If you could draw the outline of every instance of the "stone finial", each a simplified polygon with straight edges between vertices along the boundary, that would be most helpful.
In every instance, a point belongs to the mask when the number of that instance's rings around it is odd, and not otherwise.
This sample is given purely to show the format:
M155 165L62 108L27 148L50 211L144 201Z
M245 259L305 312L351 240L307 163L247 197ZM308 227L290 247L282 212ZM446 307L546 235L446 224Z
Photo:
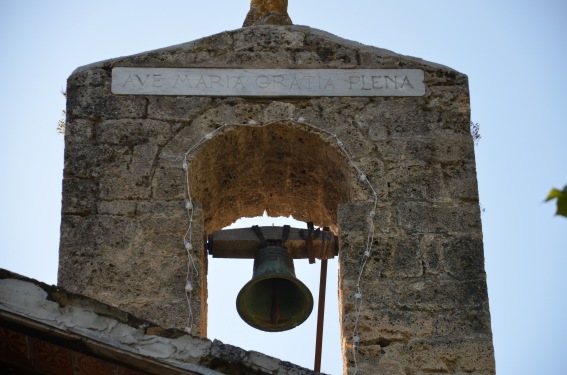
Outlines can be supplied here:
M288 0L251 0L251 6L244 22L243 27L259 25L291 25L292 22L287 12Z

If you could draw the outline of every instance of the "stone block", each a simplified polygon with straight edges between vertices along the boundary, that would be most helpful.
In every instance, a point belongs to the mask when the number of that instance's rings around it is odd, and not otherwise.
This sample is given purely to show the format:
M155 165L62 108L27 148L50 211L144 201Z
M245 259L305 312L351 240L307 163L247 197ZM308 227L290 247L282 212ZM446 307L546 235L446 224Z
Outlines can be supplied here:
M94 249L96 234L92 228L97 224L97 218L93 214L85 217L75 215L63 214L61 220L60 245L60 258L64 258L68 256L86 255L89 254L93 257L95 254Z
M147 103L145 97L135 96L112 96L110 93L110 85L102 87L91 87L87 88L81 87L69 87L67 94L67 116L68 120L73 121L76 119L101 119L142 118L146 116L146 107Z
M417 236L411 237L402 236L390 237L384 237L382 236L377 239L377 243L375 247L374 256L379 258L382 270L379 275L389 278L396 278L419 277L424 273L422 252L419 243L419 239ZM371 269L376 269L376 266L366 268L366 273L370 277Z
M82 87L86 88L93 87L100 87L104 86L110 78L110 71L102 67L93 67L85 69L78 69L69 77L68 81L68 85L74 87Z
M370 215L374 208L373 202L361 202L354 204L343 204L339 205L338 214L338 224L340 232L347 234L350 236L361 235L366 235L369 229Z
M423 270L424 274L438 275L445 272L443 260L443 246L448 240L446 236L442 236L431 234L424 234L420 240L420 248L423 255L422 262Z
M240 66L244 65L250 68L277 68L283 66L289 66L293 64L293 53L283 50L278 52L267 51L263 52L258 52L238 51L233 54L231 63Z
M449 311L433 315L433 332L435 337L477 337L481 335L491 336L490 319L490 315L486 306L483 308L477 308Z
M67 121L65 125L65 141L66 147L68 147L80 144L88 144L93 143L93 129L96 124L94 121L77 119L73 121Z
M156 157L159 150L158 146L151 144L136 145L138 146L129 147L109 165L107 165L105 173L101 176L99 186L101 198L108 200L111 199L148 199L151 194L151 185L150 183L153 171L153 162Z
M413 140L406 143L405 155L408 159L412 158L430 164L437 162L460 162L465 161L469 162L474 160L474 154L472 138L468 137L455 137L451 138L436 140L431 139L423 140Z
M451 199L457 199L469 202L478 202L478 191L475 166L471 163L459 163L455 164L451 163L441 164L443 182L444 184L446 196Z
M120 145L132 147L144 144L164 145L172 136L171 126L168 122L144 119L126 119L122 120L109 120L103 121L96 126L96 140L98 144Z
M357 114L355 118L357 123L361 124L366 130L369 136L373 140L378 140L423 137L431 137L437 119L438 113L434 112L425 112L418 110L415 106L410 104L413 99L401 97L396 99L386 98L374 98L375 105L370 106L366 106L363 111Z
M62 204L62 214L70 214L84 216L93 213L94 214L98 190L96 183L91 180L77 179L74 178L70 179L63 179Z
M449 373L453 374L477 372L483 374L495 374L493 363L491 359L492 345L489 338L478 338L474 339L443 339L423 341L419 340L408 344L399 350L404 358L407 364L416 370L420 370L425 372L436 371L442 373Z
M245 102L241 102L234 105L233 111L235 124L247 124L252 121L259 123L263 117L262 114L264 106L262 105ZM276 120L280 120L283 118L279 118Z
M450 275L455 278L464 280L476 277L484 277L484 256L482 240L480 237L465 236L461 236L452 239L444 244L443 249L445 268Z
M294 53L294 59L296 63L300 66L304 67L312 65L318 67L324 64L323 63L320 56L316 52L310 51L299 51Z
M192 48L196 51L208 50L213 51L226 51L230 50L233 43L233 37L231 33L227 32L223 32L192 42Z
M434 332L434 318L430 313L415 311L385 310L378 310L364 309L360 317L359 333L361 337L361 345L366 346L379 345L382 349L398 342L405 342L418 337L430 338Z
M182 221L187 218L187 211L185 208L185 202L182 200L176 200L172 201L142 201L137 203L136 212L138 215L145 216L149 216L153 218L160 218L172 220Z
M379 310L387 309L432 312L441 312L446 310L459 309L482 308L486 307L487 293L485 279L481 278L463 281L459 281L444 277L435 277L391 280L386 278L379 278L371 275L362 277L360 283L361 292L363 295L365 308ZM345 281L341 284L341 292L346 296L354 296L356 279ZM344 312L348 313L354 306L354 299L350 297L342 302L346 305Z
M146 251L156 256L185 256L184 241L184 236L187 231L189 224L189 219L186 213L183 218L181 215L170 217L163 217L151 215L146 215L142 217L138 217L137 220L140 230L133 245L139 248L139 251Z
M262 26L257 28L249 28L245 29L233 36L234 42L232 48L236 51L240 51L251 54L255 51L273 50L278 51L284 51L302 48L304 44L305 34L300 31L292 31L285 27L273 27L275 26L265 27Z
M180 201L185 198L184 188L185 182L185 174L182 168L157 168L151 181L152 193L152 198L160 200L175 200Z
M458 206L452 204L444 203L407 202L398 204L398 226L409 233L455 233L478 232L480 229L480 218L478 205L464 203Z
M404 163L400 163L388 169L384 178L386 181L389 200L396 202L419 201L435 201L443 198L443 182L441 170L438 166L408 165Z
M149 100L148 113L148 117L161 120L170 121L186 121L195 117L207 109L211 102L211 98L197 97L151 97Z
M428 110L443 112L447 119L449 119L453 116L460 114L468 115L470 111L468 95L468 90L464 89L467 85L446 85L443 81L447 79L444 76L436 79L436 85L429 85L429 94L424 98L423 109ZM460 124L462 130L469 129L468 120L466 124ZM460 78L466 80L466 76L462 75L459 75ZM457 124L453 122L452 126L457 126ZM449 75L457 76L450 72Z
M292 103L287 103L274 101L268 105L268 107L264 109L263 119L265 122L287 120L295 118L295 107Z
M78 144L65 146L65 159L64 178L81 178L86 179L97 178L104 174L107 170L108 166L113 164L129 151L127 147L120 146L100 145L83 145Z
M136 214L136 210L137 202L132 200L113 200L111 201L101 201L97 202L97 213L103 215L128 216L133 216Z

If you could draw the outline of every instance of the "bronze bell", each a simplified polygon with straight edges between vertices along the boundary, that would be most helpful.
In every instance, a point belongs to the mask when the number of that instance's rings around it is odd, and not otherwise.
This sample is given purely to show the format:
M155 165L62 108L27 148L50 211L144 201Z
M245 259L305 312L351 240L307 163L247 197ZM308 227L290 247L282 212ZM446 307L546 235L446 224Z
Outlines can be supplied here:
M303 323L311 314L313 307L313 297L308 288L299 280L295 276L293 261L287 250L279 246L268 246L258 251L254 261L253 277L240 291L236 299L237 310L242 319L251 326L260 330L271 332L278 332L291 329Z

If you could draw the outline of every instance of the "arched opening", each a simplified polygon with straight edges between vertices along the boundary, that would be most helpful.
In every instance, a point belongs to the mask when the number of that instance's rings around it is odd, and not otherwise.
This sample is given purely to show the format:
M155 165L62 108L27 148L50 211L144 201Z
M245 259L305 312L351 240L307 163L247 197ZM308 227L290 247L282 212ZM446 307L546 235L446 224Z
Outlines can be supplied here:
M337 233L337 211L339 204L351 202L356 179L351 166L331 136L309 126L290 122L248 126L227 126L206 142L190 158L190 170L189 185L192 199L202 204L206 233L221 229L244 217L257 217L266 212L269 217L262 221L258 219L243 225L278 225L289 224L295 227L305 227L304 221L314 222L316 226L325 226ZM209 308L209 337L216 338L238 345L310 367L313 361L317 314L316 307L307 322L291 331L276 333L264 333L253 329L240 320L235 309L235 301L238 291L252 276L252 260L236 260L216 259L209 261L209 301L216 300ZM325 342L334 342L333 348L325 347L322 370L335 373L336 363L341 361L337 290L337 258L330 261L325 323ZM320 264L310 265L306 259L295 260L296 276L309 285L314 298L318 300ZM227 317L221 329L237 331L244 339L235 341L230 334L219 333L213 314ZM307 354L307 362L287 355L294 347ZM313 337L312 344L293 339L303 336ZM218 303L218 295L229 301L224 309ZM272 218L277 217L294 217L299 222ZM245 338L255 337L256 345L246 343ZM328 363L325 357L334 359L334 365ZM275 347L276 351L269 351L267 347ZM298 329L303 329L305 333L298 334Z
M292 216L298 220L314 222L318 226L326 226L337 232L336 217L338 204L351 202L353 194L351 166L335 145L321 133L306 125L291 123L275 123L261 126L240 126L226 127L222 132L206 142L191 158L190 191L193 200L201 202L203 206L206 233L228 226L239 218L261 216L265 210L271 217Z

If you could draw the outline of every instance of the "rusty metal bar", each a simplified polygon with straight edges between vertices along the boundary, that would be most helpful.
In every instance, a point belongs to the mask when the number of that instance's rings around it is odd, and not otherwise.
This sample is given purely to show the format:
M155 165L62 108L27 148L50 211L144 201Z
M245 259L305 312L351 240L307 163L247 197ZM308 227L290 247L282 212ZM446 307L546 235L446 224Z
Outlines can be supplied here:
M326 291L327 271L327 259L322 259L321 262L320 285L319 291L318 314L316 340L315 357L314 371L320 372L321 368L322 347L323 333L324 320L325 300Z

